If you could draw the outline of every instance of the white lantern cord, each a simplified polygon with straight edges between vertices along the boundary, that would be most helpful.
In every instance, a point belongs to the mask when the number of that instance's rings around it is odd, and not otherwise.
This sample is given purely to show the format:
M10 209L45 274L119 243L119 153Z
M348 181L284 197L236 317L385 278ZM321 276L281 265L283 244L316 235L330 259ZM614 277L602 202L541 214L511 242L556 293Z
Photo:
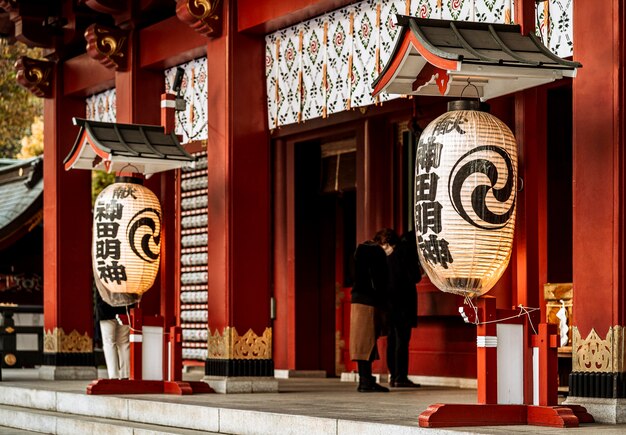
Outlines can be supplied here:
M503 322L509 320L518 318L527 315L529 323L535 335L537 334L536 328L535 328L530 315L533 312L540 310L540 308L523 306L522 304L518 304L519 312L515 315L499 319L496 319L488 321L480 321L478 308L476 307L471 298L466 296L464 302L464 304L469 306L473 311L469 314L473 317L471 319L465 311L464 306L460 306L458 310L465 323L470 323L475 325L479 325Z

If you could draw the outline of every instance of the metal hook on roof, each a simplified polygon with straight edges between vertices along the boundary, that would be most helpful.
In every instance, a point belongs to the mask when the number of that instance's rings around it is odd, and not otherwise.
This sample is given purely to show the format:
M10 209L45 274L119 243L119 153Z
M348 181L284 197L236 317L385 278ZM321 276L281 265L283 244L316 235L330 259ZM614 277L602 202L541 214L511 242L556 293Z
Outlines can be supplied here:
M479 99L480 99L480 94L478 88L472 83L471 82L471 78L468 77L467 80L467 84L462 90L460 96L462 98L465 91L470 86L474 88L476 92L476 98Z
M126 165L121 168L118 172L121 173L123 173L126 168L134 168L134 171L130 171L136 173L140 173L139 169L134 165L129 163L126 164Z

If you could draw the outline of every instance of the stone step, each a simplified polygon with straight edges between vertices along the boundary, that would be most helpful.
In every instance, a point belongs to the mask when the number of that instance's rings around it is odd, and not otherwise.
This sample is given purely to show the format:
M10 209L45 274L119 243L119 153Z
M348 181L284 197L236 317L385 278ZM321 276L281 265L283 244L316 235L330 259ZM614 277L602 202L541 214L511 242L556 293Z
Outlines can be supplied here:
M147 424L169 428L185 429L202 433L214 433L219 430L218 409L210 407L177 403L170 403L131 396L120 397L103 395L88 395L84 393L55 391L11 386L0 384L0 406L13 407L22 411L52 412L57 417L64 416L70 419L77 419L81 417L92 418L123 425L134 424ZM6 425L9 420L0 420L0 425ZM97 430L95 433L108 433ZM23 429L33 430L27 426Z
M0 434L11 434L42 433L58 435L95 434L120 435L192 435L215 434L214 432L167 427L151 424L76 415L30 408L0 405Z
M20 429L58 434L135 434L139 435L178 434L221 434L274 435L278 433L290 434L365 435L405 435L425 433L428 429L390 423L359 421L344 414L346 418L305 415L286 406L280 411L262 411L251 409L236 409L229 407L212 406L207 403L210 395L176 396L150 395L130 395L122 396L88 395L81 391L54 391L0 383L0 425L16 427ZM450 433L443 430L439 434Z

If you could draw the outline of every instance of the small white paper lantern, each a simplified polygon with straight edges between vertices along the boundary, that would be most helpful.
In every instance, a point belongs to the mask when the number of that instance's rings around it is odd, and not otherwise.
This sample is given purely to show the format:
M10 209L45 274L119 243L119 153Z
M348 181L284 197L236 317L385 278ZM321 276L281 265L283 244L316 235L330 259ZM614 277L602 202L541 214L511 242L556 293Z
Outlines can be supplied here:
M511 255L515 222L517 182L517 146L513 134L503 122L488 113L479 110L480 102L464 100L450 103L447 112L430 123L422 133L417 149L415 179L415 224L418 250L421 262L430 279L440 290L470 297L480 296L492 288L507 267Z
M94 210L92 261L95 277L104 288L113 293L125 293L142 294L152 286L159 269L161 238L161 208L158 198L147 188L140 184L141 180L122 177L113 184L105 188L96 199Z

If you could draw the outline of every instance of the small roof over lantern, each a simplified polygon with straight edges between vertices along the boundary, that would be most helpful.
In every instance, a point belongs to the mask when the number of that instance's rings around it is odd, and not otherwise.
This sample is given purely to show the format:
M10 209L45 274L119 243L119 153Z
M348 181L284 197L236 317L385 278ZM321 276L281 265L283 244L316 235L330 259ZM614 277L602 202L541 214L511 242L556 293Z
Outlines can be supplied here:
M373 84L373 96L385 91L391 94L422 95L460 97L468 83L474 85L481 100L485 100L547 83L565 77L575 77L577 68L582 67L580 63L563 59L551 52L534 34L522 35L519 25L511 25L427 19L397 15L397 23L401 28L394 50L386 66Z
M130 165L136 168L138 172L147 176L164 171L188 166L196 160L182 147L174 133L165 134L162 126L112 123L73 118L74 125L80 125L81 129L71 151L64 161L65 170L74 169L103 170L110 172L119 172L125 167Z

